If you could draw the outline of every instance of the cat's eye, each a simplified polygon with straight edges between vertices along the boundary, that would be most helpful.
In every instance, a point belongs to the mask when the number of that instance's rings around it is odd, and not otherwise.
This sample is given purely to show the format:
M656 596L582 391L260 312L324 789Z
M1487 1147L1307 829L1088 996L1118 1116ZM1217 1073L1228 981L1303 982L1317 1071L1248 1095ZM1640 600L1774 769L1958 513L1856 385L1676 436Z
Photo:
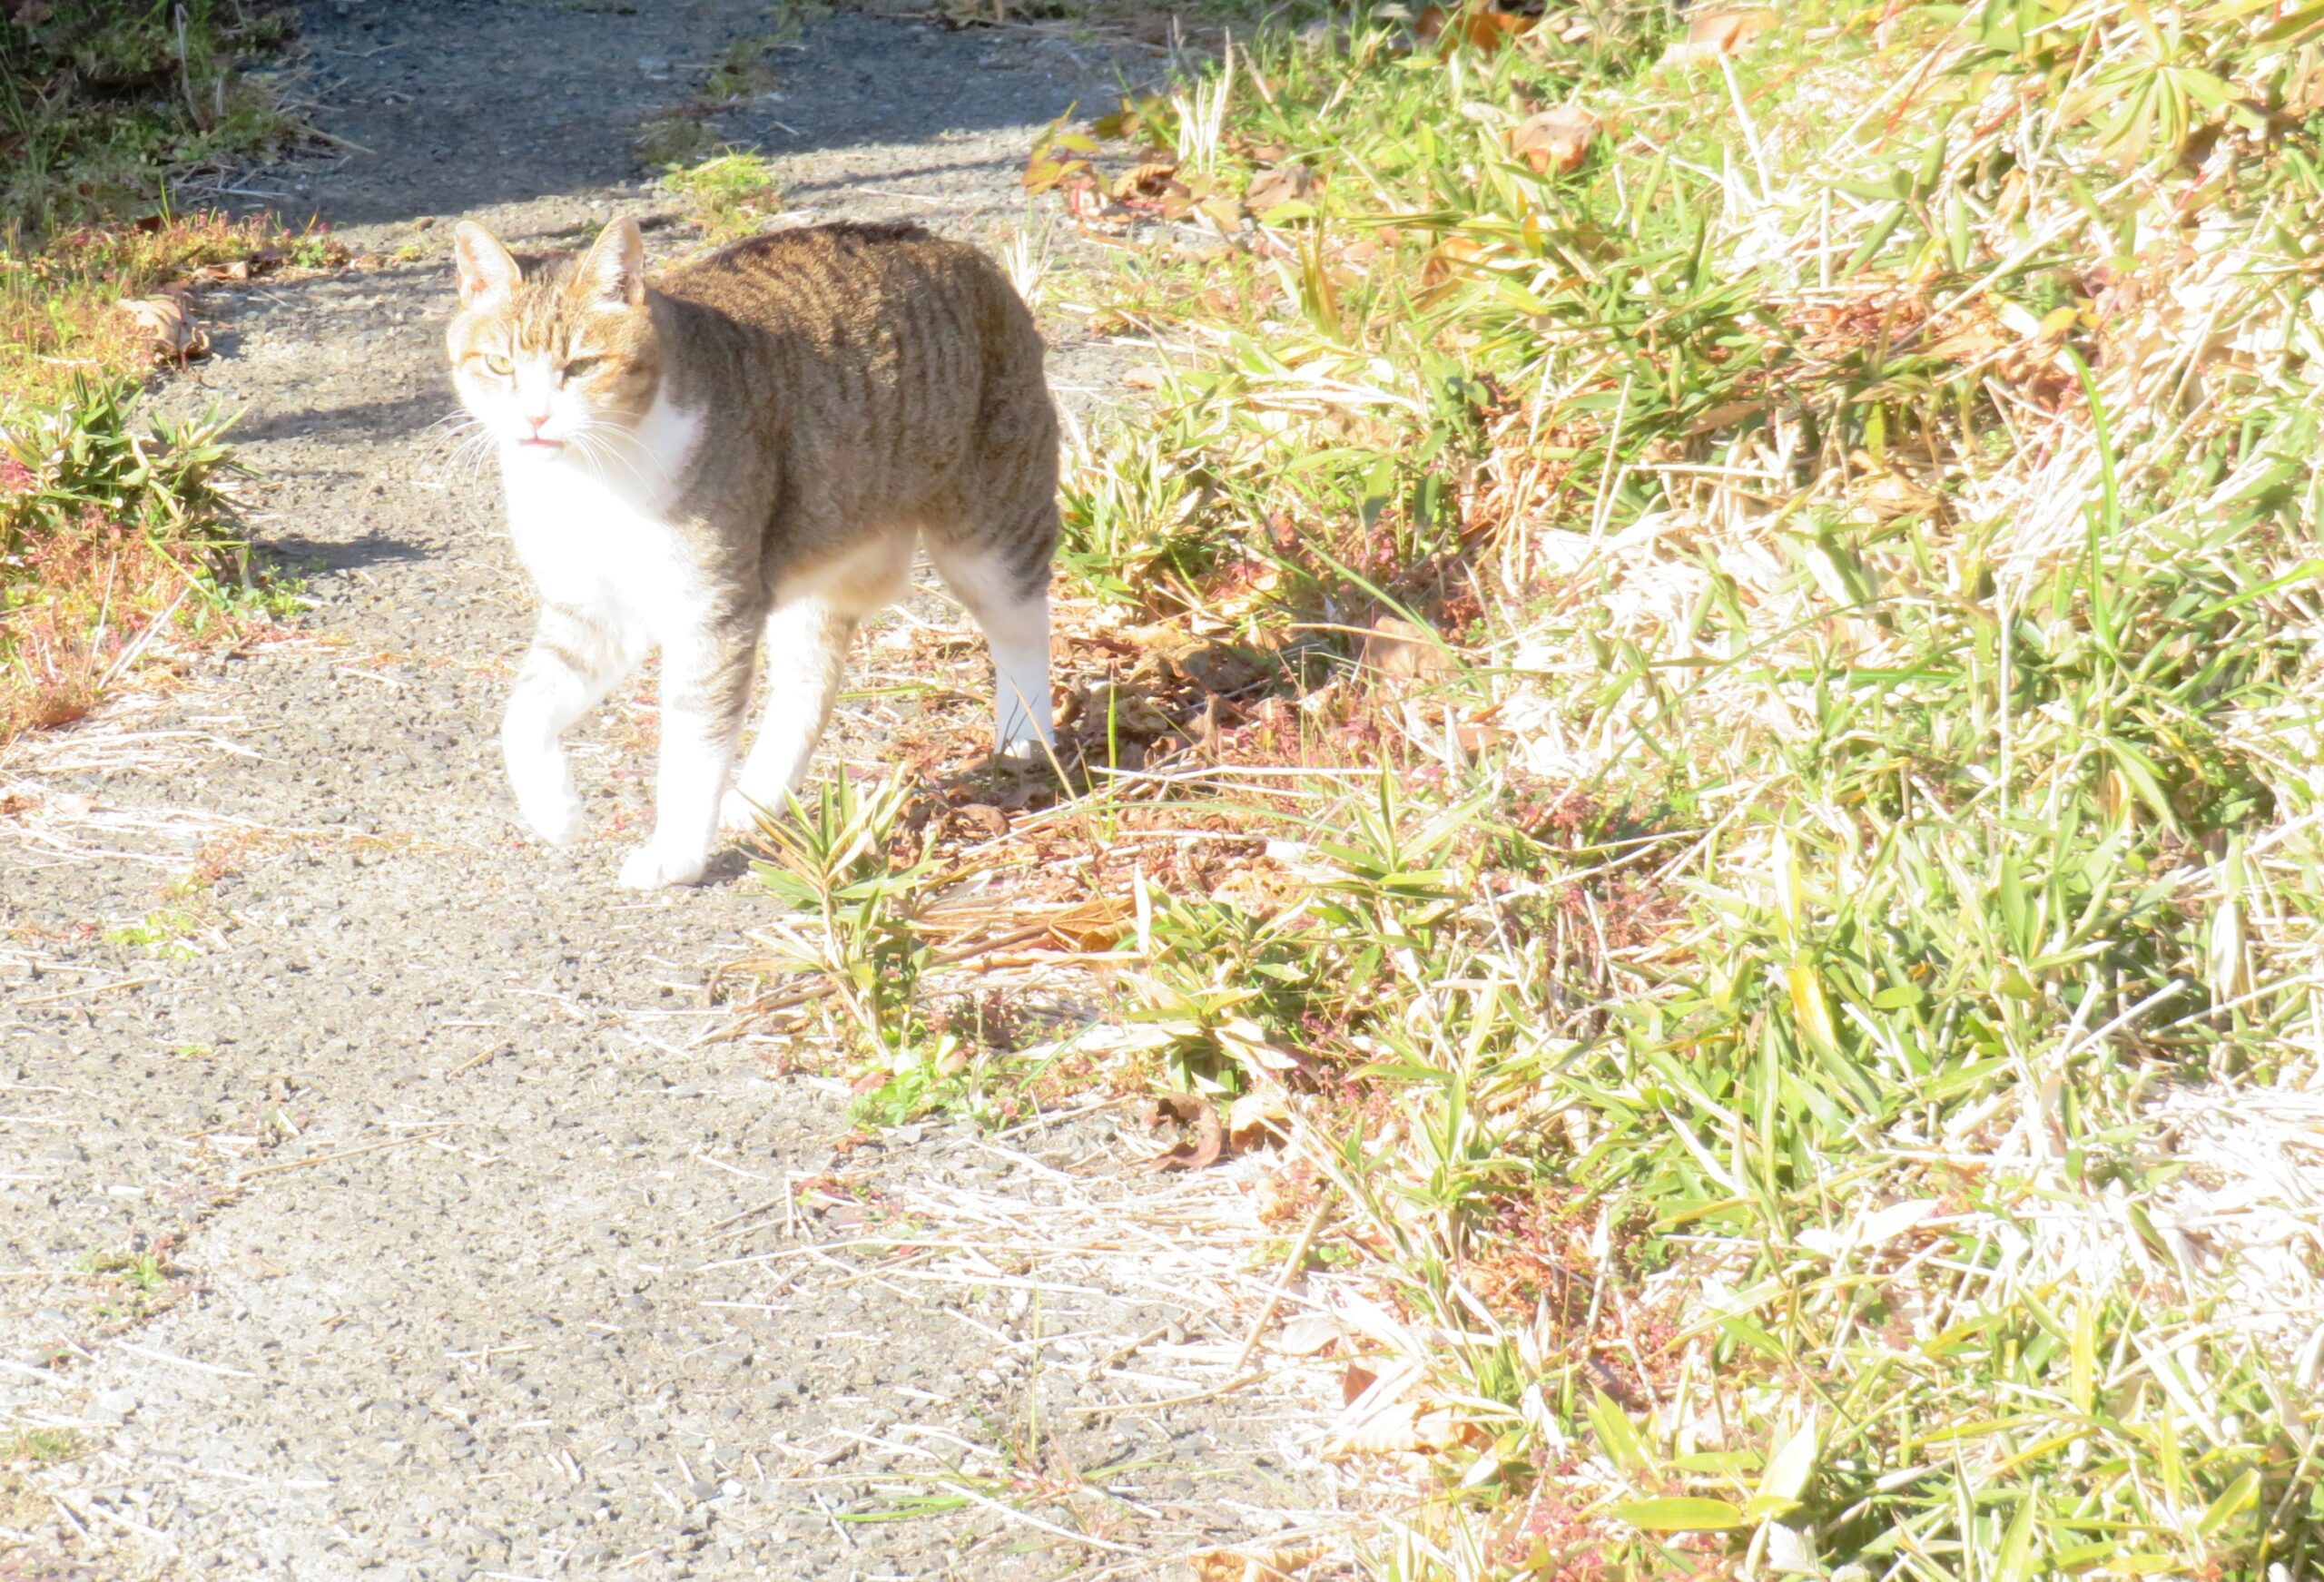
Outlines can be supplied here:
M503 355L494 353L485 355L482 359L488 371L497 376L506 377L513 371L513 364L510 359Z
M563 367L563 377L566 379L584 378L598 367L604 359L595 356L586 356L568 360Z

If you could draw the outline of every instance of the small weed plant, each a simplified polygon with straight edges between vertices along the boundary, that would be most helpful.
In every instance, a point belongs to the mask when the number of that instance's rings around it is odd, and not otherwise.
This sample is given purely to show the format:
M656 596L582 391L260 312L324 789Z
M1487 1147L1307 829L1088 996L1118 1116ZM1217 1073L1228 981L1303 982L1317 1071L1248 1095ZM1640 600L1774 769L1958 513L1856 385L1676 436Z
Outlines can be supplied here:
M917 993L931 948L918 923L917 909L934 867L925 860L898 860L901 819L911 788L900 776L867 787L840 778L822 782L808 801L792 800L789 818L771 817L761 824L772 859L757 868L766 889L812 924L812 936L786 929L783 947L797 964L824 975L868 1049L891 1066L918 1064L922 1033Z
M275 597L257 586L244 544L233 534L227 487L238 468L221 439L224 423L219 415L136 429L125 384L82 379L58 401L27 408L0 437L0 742L27 727L59 723L84 712L104 687L163 642L198 641L224 632L241 616L266 611Z
M728 152L693 166L673 165L665 180L668 189L687 201L708 241L723 243L753 234L783 208L778 187L766 160L753 152Z

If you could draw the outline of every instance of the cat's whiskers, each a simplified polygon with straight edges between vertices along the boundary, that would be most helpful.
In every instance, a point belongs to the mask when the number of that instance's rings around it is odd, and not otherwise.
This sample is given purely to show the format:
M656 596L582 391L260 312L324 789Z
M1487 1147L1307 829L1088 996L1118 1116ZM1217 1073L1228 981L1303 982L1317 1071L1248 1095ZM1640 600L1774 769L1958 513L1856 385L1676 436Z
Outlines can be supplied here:
M471 481L480 474L482 459L489 447L491 434L484 421L462 408L448 414L425 427L419 436L423 448L433 449L441 445L438 461L445 476L452 481Z
M653 484L623 441L628 437L599 420L590 420L584 423L567 437L591 463L598 482L602 485L608 485L602 461L606 455L620 461L641 489L651 490Z
M477 423L473 431L460 437L445 457L446 471L458 482L470 483L481 480L486 464L495 450L495 435L481 423Z

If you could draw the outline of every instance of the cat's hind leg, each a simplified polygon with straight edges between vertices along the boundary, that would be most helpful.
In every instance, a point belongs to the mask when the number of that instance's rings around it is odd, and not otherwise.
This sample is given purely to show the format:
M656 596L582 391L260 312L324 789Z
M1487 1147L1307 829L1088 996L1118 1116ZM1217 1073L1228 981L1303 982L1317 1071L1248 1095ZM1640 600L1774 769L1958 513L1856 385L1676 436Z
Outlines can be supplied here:
M763 627L769 695L758 735L720 807L720 827L728 833L745 834L755 830L760 810L777 811L803 782L815 748L829 722L842 680L847 649L861 621L891 604L908 588L913 539L908 530L867 534L852 550L786 575L773 589L774 603Z
M578 836L583 811L559 738L638 665L645 650L644 635L617 619L572 606L550 604L542 608L533 643L523 661L502 722L501 742L509 782L524 822L547 842L561 847Z
M744 834L755 830L761 810L780 810L788 795L802 784L815 745L824 731L842 680L844 659L859 618L818 597L803 595L772 611L765 624L765 648L769 693L758 733L721 805L719 824L727 834Z
M1018 532L966 539L929 537L930 555L948 588L968 610L987 638L993 663L995 682L995 751L998 755L1046 762L1055 749L1050 683L1050 615L1047 584L1049 546L1054 537L1053 525L1043 537L1039 523L1028 523Z

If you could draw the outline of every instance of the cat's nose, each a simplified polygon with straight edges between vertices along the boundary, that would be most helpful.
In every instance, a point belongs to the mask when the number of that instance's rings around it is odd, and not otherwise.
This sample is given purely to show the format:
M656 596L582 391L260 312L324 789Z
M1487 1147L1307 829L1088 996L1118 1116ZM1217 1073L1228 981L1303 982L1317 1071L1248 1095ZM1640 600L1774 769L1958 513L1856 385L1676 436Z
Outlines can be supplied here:
M524 418L537 436L549 419L547 414L540 415L528 415Z

